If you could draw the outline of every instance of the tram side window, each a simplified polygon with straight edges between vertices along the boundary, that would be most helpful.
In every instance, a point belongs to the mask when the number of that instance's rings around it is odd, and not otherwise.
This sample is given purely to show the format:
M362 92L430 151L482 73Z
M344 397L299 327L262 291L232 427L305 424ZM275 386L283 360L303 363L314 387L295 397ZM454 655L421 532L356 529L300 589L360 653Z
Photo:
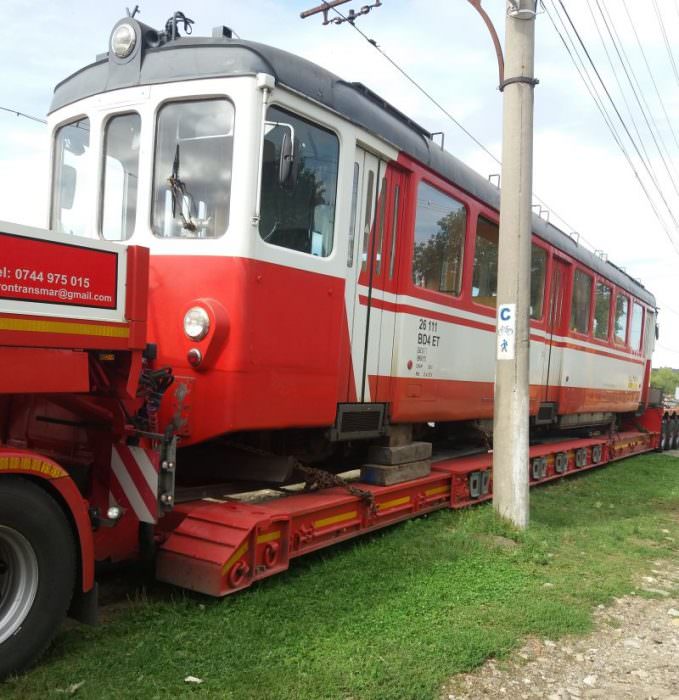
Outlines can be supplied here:
M274 245L326 258L333 250L339 151L339 141L334 133L273 105L267 111L267 121L263 146L262 183L259 232L263 240ZM292 143L291 152L286 155L283 151ZM290 164L285 173L286 157Z
M592 277L581 270L576 269L574 274L571 313L570 329L583 334L589 334L589 329L590 312L592 288Z
M160 109L157 120L153 196L152 228L156 236L167 238L215 238L225 233L228 225L233 143L234 107L228 100L220 98L168 103Z
M496 307L499 228L497 224L483 217L479 217L477 225L476 243L472 282L472 295L477 303L492 307Z
M641 344L643 324L643 308L639 303L633 303L630 327L630 347L634 350L641 350Z
M545 281L547 255L546 251L542 248L532 243L531 252L531 279L530 302L530 318L539 320L542 316Z
M89 119L83 118L60 127L55 135L54 170L54 182L52 196L51 219L51 228L60 232L82 236L92 236L93 232L89 230L87 216L94 193L94 179L89 171L90 127Z
M615 338L617 342L625 344L627 336L627 325L629 302L626 296L619 295L616 300L615 323Z
M595 296L594 327L594 336L599 339L608 341L609 331L610 309L611 305L612 291L609 286L601 282L597 282Z
M134 230L137 205L137 191L139 166L140 116L136 114L127 114L112 117L105 126L104 149L105 158L102 196L103 200L102 211L101 232L103 239L116 241L127 240L132 236Z
M438 190L422 180L418 186L413 263L413 281L416 286L452 295L459 295L461 290L463 253L466 228L466 208L462 203Z

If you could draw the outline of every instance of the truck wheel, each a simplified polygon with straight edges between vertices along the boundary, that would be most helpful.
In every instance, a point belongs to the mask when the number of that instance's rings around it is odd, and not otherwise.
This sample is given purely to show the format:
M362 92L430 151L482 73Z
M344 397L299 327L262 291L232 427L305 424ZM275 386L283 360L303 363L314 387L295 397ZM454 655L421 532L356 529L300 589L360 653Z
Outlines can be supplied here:
M46 649L64 618L71 601L75 584L76 564L75 542L71 528L63 512L53 498L29 480L20 477L7 475L0 478L0 679L25 668L39 657Z

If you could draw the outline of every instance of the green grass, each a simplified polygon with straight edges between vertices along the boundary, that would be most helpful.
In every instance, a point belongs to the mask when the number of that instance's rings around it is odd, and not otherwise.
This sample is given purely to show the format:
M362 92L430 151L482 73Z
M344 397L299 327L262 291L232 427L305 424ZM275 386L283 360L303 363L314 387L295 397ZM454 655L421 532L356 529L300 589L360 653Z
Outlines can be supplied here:
M488 657L503 657L528 635L552 638L589 631L593 606L632 591L634 577L649 572L653 561L679 553L679 460L654 453L531 491L531 528L519 535L497 519L489 505L460 512L445 511L409 522L293 562L291 570L220 602L157 585L148 590L128 585L129 603L104 606L105 624L95 629L68 624L36 670L0 686L0 696L9 698L62 697L71 684L86 681L76 692L79 698L196 696L239 699L403 699L436 698L449 676L476 667ZM493 534L515 539L515 548L496 547ZM204 680L200 686L188 686L183 679L190 674Z

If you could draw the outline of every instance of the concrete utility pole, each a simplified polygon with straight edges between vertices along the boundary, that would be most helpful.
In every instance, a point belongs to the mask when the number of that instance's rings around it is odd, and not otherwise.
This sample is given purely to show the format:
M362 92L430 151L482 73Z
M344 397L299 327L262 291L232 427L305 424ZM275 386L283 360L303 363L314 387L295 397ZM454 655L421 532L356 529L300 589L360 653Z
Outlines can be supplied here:
M531 235L531 215L534 85L534 41L536 0L507 0L505 47L505 77L500 87L504 92L500 226L498 260L497 323L497 351L494 409L493 454L493 504L496 511L519 528L527 528L529 517L529 330Z

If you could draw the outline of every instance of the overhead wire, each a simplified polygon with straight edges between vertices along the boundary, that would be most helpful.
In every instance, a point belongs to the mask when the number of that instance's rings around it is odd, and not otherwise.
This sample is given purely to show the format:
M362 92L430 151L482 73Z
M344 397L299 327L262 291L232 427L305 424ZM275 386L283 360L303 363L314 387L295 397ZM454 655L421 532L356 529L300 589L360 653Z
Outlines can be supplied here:
M502 165L501 160L494 154L438 101L379 46L375 40L369 37L353 22L349 22L347 17L335 7L327 7L349 24L403 76L420 92L429 100L452 122L498 165ZM533 191L533 198L547 209L570 231L576 231L573 227L540 197ZM581 239L594 249L594 245L584 239ZM327 0L322 0L323 4L328 5Z
M662 300L660 300L659 299L660 303L659 309L662 311L668 311L678 316L679 316L679 311L673 308L662 303Z
M611 17L606 18L601 5L605 6L605 0L595 0L612 44L615 50L639 109L653 140L655 146L662 161L674 191L679 195L679 190L675 179L676 171L674 177L670 171L669 165L665 153L671 161L669 153L653 116L648 108L642 89L637 90L634 83L638 83L631 64L626 65L627 56ZM617 72L612 68L615 76L617 81Z
M440 103L386 53L380 47L377 42L366 35L354 22L350 22L346 16L335 7L330 8L346 22L347 22L401 74L419 91L434 104L480 148L498 164L501 165L500 159L494 154ZM327 0L323 0L323 4L327 6Z
M667 34L663 21L661 13L656 0L652 0L654 9L669 58L678 86L679 84L679 73Z
M616 126L599 94L595 83L588 70L584 60L580 55L576 44L570 35L565 22L554 3L552 5L552 9L562 28L563 32L558 27L544 0L542 0L542 7L565 48L586 88L593 100L612 136L632 170L648 201L656 217L668 236L678 255L679 249L675 244L667 228L666 222L662 218L639 174Z
M10 108L0 106L0 110L13 114L18 117L23 117L33 121L38 122L43 124L47 124L47 120Z
M658 342L656 342L655 347L659 348L667 352L674 354L679 355L679 349L675 349L667 347L662 344Z
M643 159L638 145L633 138L625 121L623 118L617 105L613 99L607 86L593 60L590 53L585 44L570 15L564 5L563 0L557 0L570 24L592 68L625 132L633 148L645 169L650 180L655 184L658 191L658 195L665 206L669 216L675 224L675 228L679 231L679 222L676 218L663 192L657 183L657 179L652 169L647 167ZM677 250L679 254L679 248Z
M563 32L559 30L548 8L543 1L542 6L545 13L551 22L557 34L562 42L578 73L610 131L614 139L622 149L623 147L621 138L613 121L607 111L605 106L598 93L595 85L580 54L574 41L568 32L565 22L555 7L553 7L554 13L561 25Z
M588 72L585 64L577 49L577 47L567 30L564 20L554 8L554 13L563 28L563 34L558 28L548 9L543 2L542 7L544 11L547 15L573 63L574 66L613 137L615 141L624 153L627 152L625 148L614 122L610 117L603 102L599 96L594 83ZM580 239L593 250L597 250L596 246L580 234Z
M610 66L613 75L633 126L638 138L645 157L646 164L650 168L650 159L647 152L638 127L620 80L605 42L604 37L599 27L599 24L594 13L590 0L587 0L587 5L605 54Z
M679 149L679 139L670 119L663 99L652 71L634 22L629 11L627 4L627 0L621 0L631 28L634 34L636 42L643 59L652 84L665 118L668 127L673 137L677 149ZM675 0L675 5L679 16L679 0Z
M595 101L615 141L619 147L646 197L651 208L675 251L679 256L679 247L666 222L661 215L629 152L625 146L621 137L613 123L602 97ZM587 59L618 119L640 160L641 164L645 166L638 147L608 90L581 36L561 0L552 0L552 7L554 14L558 16L567 32L566 25L559 13L556 3L558 2ZM664 194L657 184L657 179L649 169L647 173L652 183L656 184L657 193L668 212L669 218L674 222L674 230L679 229L679 224ZM542 6L565 46L567 44L546 5L547 0L542 0ZM590 77L590 84L598 94L595 83ZM572 51L568 52L573 59ZM585 61L581 59L583 66Z

